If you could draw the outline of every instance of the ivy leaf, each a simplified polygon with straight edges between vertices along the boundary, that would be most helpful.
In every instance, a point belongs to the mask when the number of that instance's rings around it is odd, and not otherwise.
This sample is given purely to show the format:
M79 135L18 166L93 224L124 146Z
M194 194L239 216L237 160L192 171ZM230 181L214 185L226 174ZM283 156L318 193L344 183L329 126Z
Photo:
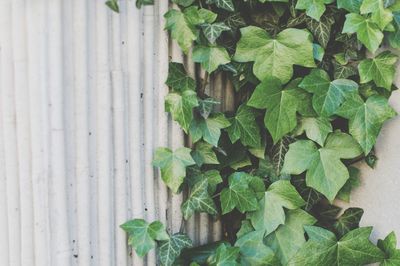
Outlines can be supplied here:
M183 249L188 248L192 246L192 242L188 236L184 234L178 233L173 235L172 235L169 240L161 243L159 247L159 258L162 265L167 266L172 266L181 253Z
M279 258L282 265L287 265L288 262L296 253L306 242L303 227L315 224L316 220L315 218L306 212L300 209L295 210L288 210L285 223L279 226L277 230L271 234L267 236L265 241L268 246L273 250L278 258Z
M253 231L242 236L236 241L235 246L240 247L240 265L247 266L273 266L280 262L278 262L272 249L263 243L263 232Z
M224 9L228 11L234 11L234 5L232 1L233 0L207 0L206 3L209 4L214 4L218 7Z
M337 114L345 118L349 119L349 132L357 141L363 149L365 154L369 153L374 145L384 122L389 119L395 116L396 112L389 105L387 99L382 96L374 95L369 97L365 103L360 96L355 96L346 100L346 101L337 112Z
M239 62L248 62L255 61L253 72L259 80L263 80L267 77L275 77L281 80L282 84L288 82L293 74L293 65L298 65L306 67L314 67L315 63L313 57L313 47L309 33L303 30L290 28L283 31L278 34L274 40L267 32L260 28L253 26L249 26L241 29L242 36L237 45L235 60Z
M181 209L185 220L187 220L196 212L205 212L211 215L217 215L217 210L214 202L208 193L208 181L206 178L195 184L193 187L187 200L182 204Z
M397 56L389 51L384 51L377 56L373 58L369 59L365 59L361 61L358 67L359 72L360 76L360 83L366 83L373 80L377 86L382 87L390 91L394 80L394 76L396 71L395 65L397 61Z
M222 215L230 212L236 207L239 211L243 213L247 211L253 211L258 208L257 199L254 191L250 189L248 181L248 174L243 172L236 172L229 177L229 187L223 189L220 198L221 199Z
M313 69L310 74L303 79L299 86L300 87L314 94L313 99L313 106L315 111L321 116L325 117L329 117L335 113L340 106L348 97L357 93L358 89L358 85L354 81L345 79L340 79L331 81L328 75L324 70L318 69Z
M238 260L239 256L240 249L237 247L232 247L229 245L224 243L220 245L219 245L215 252L215 254L210 257L207 261L207 265L212 266L239 266Z
M293 134L296 136L302 135L305 131L307 138L308 138L316 142L321 146L323 146L328 135L333 131L332 126L329 120L329 119L322 117L303 117L301 118L300 118L298 127L295 130Z
M358 14L351 13L346 15L346 20L343 29L342 33L357 33L357 37L360 42L364 44L370 52L374 53L379 47L383 39L383 34L377 24L374 23L370 18L366 18Z
M264 120L265 125L272 137L274 142L275 143L285 135L293 130L297 124L296 112L298 111L301 104L301 89L297 87L298 80L289 84L286 88L282 89L279 79L275 78L267 78L262 82L256 88L247 104L250 106L261 109L268 108Z
M359 266L381 261L383 258L383 253L374 245L369 240L372 229L371 227L358 228L348 233L338 241L333 233L325 229L313 226L305 226L305 229L310 239L289 262L288 265L292 266L315 265L333 266L336 265L350 265Z
M112 10L117 13L119 13L119 6L117 0L107 0L105 4Z
M218 142L221 134L221 129L226 128L231 125L222 113L216 113L218 114L211 115L206 119L202 118L202 117L194 119L189 129L190 134L192 138L193 142L196 142L202 138L207 142L211 144L216 147L218 146Z
M217 39L222 33L222 32L230 30L230 28L222 22L217 22L219 23L210 24L206 24L203 26L203 30L204 34L208 40L211 44L215 44L215 42Z
M128 243L134 248L138 256L142 258L153 248L154 248L156 243L155 240L160 241L168 240L169 237L163 224L159 221L155 221L149 224L145 220L141 219L135 219L125 223L120 226L124 231L128 233L129 237Z
M380 28L382 30L384 30L387 25L392 21L393 17L392 12L388 9L385 8L384 1L382 0L364 0L361 5L360 10L361 14L367 14L372 13L371 18L371 20L377 24Z
M197 95L195 91L187 90L181 93L172 92L167 95L165 99L165 110L170 113L171 113L173 120L177 121L181 126L183 130L187 133L191 123L193 119L193 108L199 105L198 104Z
M338 61L334 60L333 62L334 70L334 78L337 79L345 79L347 78L355 75L358 74L357 68L354 66L350 64L340 64Z
M193 61L199 63L201 63L202 67L208 72L210 73L214 71L218 68L218 66L226 64L230 62L230 58L225 48L217 46L196 46L193 51Z
M394 232L392 232L383 240L378 240L377 246L385 253L385 257L383 261L380 265L385 266L395 266L400 264L400 251L397 247L397 241L396 236Z
M222 183L222 178L217 170L210 170L205 172L201 172L199 168L190 167L192 168L188 168L191 170L188 175L187 180L189 187L193 188L192 187L203 180L206 179L208 183L208 194L211 195L215 193L218 184Z
M254 231L254 227L250 224L252 223L247 219L241 221L241 226L239 230L236 234L237 239L238 239L247 234Z
M307 140L301 140L294 143L289 146L289 150L285 157L284 167L282 171L285 173L298 175L306 171L306 181L307 185L315 189L324 195L332 202L339 191L344 185L349 178L349 174L347 169L340 159L350 159L359 156L362 152L361 148L351 136L344 133L336 132L329 135L326 141L325 146L318 149L313 141Z
M268 176L269 176L272 182L276 181L280 179L290 179L290 176L288 175L283 174L281 171L283 167L285 154L286 154L289 148L289 145L294 142L294 139L288 136L285 136L275 144L271 149L270 154L272 167L271 172Z
M196 143L195 151L194 149L191 154L194 160L199 167L200 167L204 164L219 164L219 162L215 153L212 148L214 147L211 144L204 142L201 141Z
M339 192L337 196L337 198L346 202L350 202L350 197L351 191L355 188L359 187L360 183L359 174L360 176L360 171L356 168L352 166L351 166L348 168L349 172L349 179Z
M359 227L359 224L362 217L364 213L363 209L359 208L350 208L344 211L344 212L339 218L333 225L333 227L340 237L355 229Z
M364 0L337 0L337 4L338 8L342 8L352 13L359 13L360 8L363 1Z
M391 47L396 48L400 48L400 9L399 11L393 12L393 19L394 31L388 33L388 40Z
M334 0L298 0L298 1L295 8L298 9L302 10L306 10L306 14L310 17L318 21L320 20L320 18L325 11L326 9L325 5L334 2Z
M285 180L281 180L273 183L267 190L263 199L259 203L259 207L257 211L249 213L248 217L251 221L253 226L257 231L264 232L265 236L276 230L278 226L285 223L285 213L284 208L292 210L297 209L304 206L305 202L295 188L291 185L289 181Z
M231 120L230 118L231 126L227 128L227 130L230 140L234 143L240 139L243 144L253 147L261 147L261 141L260 130L256 122L256 115L253 109L244 104L239 107L235 116Z
M181 147L183 148L179 148L174 152L167 148L159 148L156 150L155 157L153 161L153 165L161 169L161 176L164 182L174 193L177 193L186 175L186 167L195 164L195 162L192 158L190 154L191 150L188 148Z
M313 34L319 43L324 48L326 48L329 41L331 37L331 30L332 26L335 22L334 18L331 16L323 16L319 21L312 19L307 19L307 27Z
M215 106L221 103L212 98L207 98L205 99L200 99L199 101L199 105L198 109L201 116L206 120L213 111Z
M136 7L139 8L140 8L145 5L152 5L154 4L154 0L136 0Z
M307 186L306 182L304 177L298 177L292 180L293 184L299 192L300 196L301 195L305 202L304 208L306 211L310 211L322 198L322 196L319 192L314 189Z
M183 92L187 90L190 90L195 91L196 87L196 83L194 79L188 76L183 64L179 63L172 62L170 63L169 64L169 68L168 77L166 83L166 85L170 87L173 90L179 92Z

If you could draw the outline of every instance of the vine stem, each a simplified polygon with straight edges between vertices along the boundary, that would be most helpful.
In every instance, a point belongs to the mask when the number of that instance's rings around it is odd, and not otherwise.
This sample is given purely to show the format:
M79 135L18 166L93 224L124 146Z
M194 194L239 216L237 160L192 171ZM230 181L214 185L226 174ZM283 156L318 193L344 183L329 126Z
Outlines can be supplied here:
M198 93L200 97L204 97L205 95L205 90L208 82L209 76L209 74L206 70L202 83L202 85L199 91L198 92Z

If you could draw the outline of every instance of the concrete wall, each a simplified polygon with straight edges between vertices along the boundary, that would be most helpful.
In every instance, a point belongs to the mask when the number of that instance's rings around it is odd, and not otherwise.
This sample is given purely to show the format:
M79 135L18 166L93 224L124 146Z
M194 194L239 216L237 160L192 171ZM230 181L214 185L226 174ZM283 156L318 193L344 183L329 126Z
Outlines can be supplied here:
M113 14L104 5L103 0L0 0L0 229L0 265L61 265L155 265L154 252L143 262L135 256L129 256L124 232L117 227L131 217L144 217L150 220L158 219L167 224L169 232L177 232L183 223L180 208L182 196L172 195L161 182L157 172L150 164L155 146L181 147L184 143L183 135L176 123L172 123L164 112L163 101L168 89L163 83L166 78L169 58L186 64L192 75L199 75L174 43L169 42L166 34L163 30L164 20L162 15L168 10L167 0L156 0L156 5L137 10L133 0L121 0L121 15ZM365 208L364 223L377 226L374 235L384 234L394 228L400 236L400 223L395 222L400 216L398 186L400 138L396 137L400 129L399 120L395 119L386 125L377 147L377 154L380 159L376 170L363 169L363 186L354 193L351 205ZM207 215L197 215L183 225L196 245L222 237L219 221L210 221ZM222 100L222 109L232 109L232 88L220 77L216 77L208 89L212 96ZM396 94L392 102L400 112L400 94Z

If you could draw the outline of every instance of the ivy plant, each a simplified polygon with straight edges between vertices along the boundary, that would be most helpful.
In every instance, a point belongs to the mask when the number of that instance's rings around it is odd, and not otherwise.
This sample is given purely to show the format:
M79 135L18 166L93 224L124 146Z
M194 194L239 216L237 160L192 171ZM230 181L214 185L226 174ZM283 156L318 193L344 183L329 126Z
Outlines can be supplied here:
M374 153L374 146L384 123L397 114L389 103L390 94L397 89L393 82L400 44L400 1L394 0L172 0L172 4L165 16L165 28L184 53L203 70L204 77L191 77L182 63L170 62L167 83L169 92L165 99L165 110L187 135L189 144L173 151L166 147L155 150L153 165L160 169L162 179L173 193L185 193L186 197L181 207L184 220L189 220L195 213L206 213L222 222L223 238L217 242L195 247L182 226L180 232L170 232L158 221L147 222L138 217L121 225L129 237L129 244L141 258L151 249L156 247L159 265L297 265L304 266L363 265L374 263L385 265L400 265L400 252L397 248L396 236L393 232L375 245L369 240L372 228L358 226L364 212L361 208L350 208L342 212L335 204L339 200L349 202L352 190L360 185L360 172L353 164L364 160L373 168L379 156ZM206 94L209 80L220 74L235 90L235 111L223 111L217 107L221 99L214 99ZM118 0L109 0L106 4L118 13ZM137 6L153 4L151 0L137 0Z

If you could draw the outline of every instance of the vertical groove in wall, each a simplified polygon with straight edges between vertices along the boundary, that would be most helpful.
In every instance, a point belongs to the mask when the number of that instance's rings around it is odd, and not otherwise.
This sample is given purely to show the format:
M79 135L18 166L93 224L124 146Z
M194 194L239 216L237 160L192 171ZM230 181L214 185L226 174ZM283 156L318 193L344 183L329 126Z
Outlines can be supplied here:
M176 149L185 144L184 134L178 125L164 111L164 98L168 91L166 84L169 60L184 62L193 78L197 75L195 64L191 63L190 56L184 56L176 43L171 41L164 29L165 20L163 15L169 8L169 1L157 0L154 6L146 6L139 10L131 0L120 0L121 14L112 13L102 1L20 0L0 0L0 210L0 226L5 229L0 240L0 265L118 265L153 265L157 264L154 250L143 260L128 248L126 235L118 226L127 220L134 218L145 218L151 221L158 219L165 223L170 233L177 233L182 229L190 235L196 245L220 238L220 223L209 219L209 215L196 215L183 224L180 207L184 198L169 191L161 180L159 173L151 164L155 149L160 146ZM227 93L219 89L213 96L219 99Z

